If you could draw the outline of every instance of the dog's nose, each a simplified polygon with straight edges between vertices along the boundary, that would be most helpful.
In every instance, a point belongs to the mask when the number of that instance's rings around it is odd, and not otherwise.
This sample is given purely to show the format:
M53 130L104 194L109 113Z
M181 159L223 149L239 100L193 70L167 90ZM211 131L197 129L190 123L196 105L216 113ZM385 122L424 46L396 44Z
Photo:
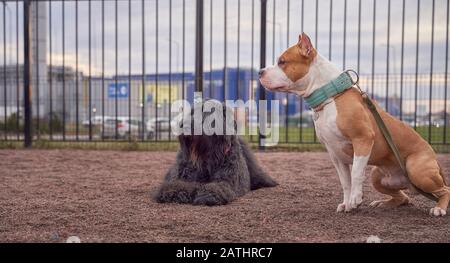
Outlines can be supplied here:
M264 75L265 69L261 69L259 72L259 77L262 77L263 73Z

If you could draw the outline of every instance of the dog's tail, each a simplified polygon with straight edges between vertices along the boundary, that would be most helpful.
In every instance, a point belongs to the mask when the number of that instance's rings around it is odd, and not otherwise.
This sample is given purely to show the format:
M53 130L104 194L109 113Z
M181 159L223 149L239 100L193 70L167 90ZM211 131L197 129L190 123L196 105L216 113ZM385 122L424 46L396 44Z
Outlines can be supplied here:
M273 187L278 185L278 183L268 176L259 165L255 157L247 143L241 138L239 138L239 142L241 146L242 151L246 161L247 166L249 171L251 186L251 190L254 190L265 187Z

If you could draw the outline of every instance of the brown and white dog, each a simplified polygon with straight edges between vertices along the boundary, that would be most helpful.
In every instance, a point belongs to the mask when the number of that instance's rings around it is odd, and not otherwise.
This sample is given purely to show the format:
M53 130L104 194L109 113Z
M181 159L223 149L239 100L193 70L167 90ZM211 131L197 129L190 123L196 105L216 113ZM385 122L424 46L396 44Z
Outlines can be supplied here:
M438 201L435 207L430 209L430 214L436 216L445 216L450 197L450 189L447 185L445 178L436 159L436 155L431 146L412 129L377 106L379 112L391 133L394 141L405 161L410 180L404 174L387 144L371 113L363 101L361 94L356 88L350 88L337 96L330 98L314 109L316 113L314 123L318 137L325 146L337 171L343 190L343 202L337 206L337 212L350 211L356 208L362 203L363 197L362 186L365 179L364 170L368 164L375 166L371 172L372 184L376 190L392 198L371 202L370 207L395 207L409 203L409 198L402 190L409 188L411 183L420 189L437 197ZM297 44L289 48L279 57L277 64L260 70L260 80L263 86L270 91L294 93L302 97L308 97L316 90L339 76L343 72L322 56L314 49L308 36L302 32Z

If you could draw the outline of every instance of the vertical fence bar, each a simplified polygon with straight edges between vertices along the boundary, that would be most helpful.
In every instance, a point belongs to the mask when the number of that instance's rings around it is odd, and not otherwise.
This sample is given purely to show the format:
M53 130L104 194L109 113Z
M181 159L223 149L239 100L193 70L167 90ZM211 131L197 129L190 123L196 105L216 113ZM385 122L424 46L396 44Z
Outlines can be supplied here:
M80 140L79 139L79 64L78 57L79 53L78 40L79 39L78 24L79 19L78 15L78 0L76 0L75 3L75 61L76 67L75 65L76 83L75 92L76 92L75 96L76 106L75 104L76 112L76 141Z
M345 0L344 3L344 18L343 25L344 23L343 36L343 70L345 70L346 66L346 44L347 26L347 0Z
M275 64L275 50L276 44L275 40L276 30L276 0L273 0L272 20L272 56L272 64ZM280 27L280 31L281 33L281 29Z
M78 73L79 69L78 60L78 30L78 0L76 0L75 3L75 55L75 105L75 112L76 116L75 117L76 121L75 126L75 140L79 142L79 92L78 88L79 80Z
M31 77L31 48L30 15L30 0L24 0L23 4L24 20L24 83L24 139L24 147L29 149L32 145L32 136L31 121L32 111L31 90L32 88L30 79Z
M372 35L372 58L371 65L372 63L371 82L371 97L373 100L374 96L374 90L375 92L374 85L375 66L375 40L376 22L376 0L373 0L373 8Z
M418 65L419 47L419 43L420 37L419 39L420 27L420 0L417 0L417 19L416 38L416 52L415 71L415 84L414 95L415 93L414 100L414 129L417 129L417 106L418 86Z
M7 74L6 67L6 55L7 57L6 48L6 2L3 2L3 7L2 11L3 17L3 87L4 95L3 93L4 99L4 139L7 140L8 138L7 133L8 135L7 125L8 121L7 120L7 83L6 78Z
M18 113L20 112L20 106L19 91L20 87L19 82L19 4L18 0L16 0L16 113L17 111L16 118L16 132L17 140L20 140L20 117Z
M315 5L315 45L317 49L318 47L318 16L319 14L318 7L319 9L318 0L316 0ZM315 144L317 142L317 138L315 126L314 125L313 132L313 140ZM345 37L344 39L344 46L345 44ZM344 52L344 58L345 56L345 51ZM345 50L345 46L344 49ZM344 31L345 33L345 30Z
M446 144L447 142L447 127L448 123L447 114L447 95L448 85L447 87L448 81L448 56L449 36L449 29L450 9L450 2L447 1L446 23L446 36L445 61L445 65L444 90L444 124L443 135L444 133L443 143Z
M255 99L253 95L254 95L255 90L253 89L255 88L253 84L255 79L254 72L254 28L254 15L255 7L254 0L252 0L252 4L251 21L251 83L251 97L248 99ZM250 141L254 142L253 141L253 135L250 135Z
M289 124L288 120L289 106L288 108L289 102L289 95L287 92L285 96L286 101L285 108L285 140L287 144L289 141L288 137L289 133ZM290 19L290 0L288 0L287 3L287 22L286 29L287 33L286 44L286 48L290 47L289 46L290 36L289 38Z
M431 143L432 137L432 128L433 124L432 123L432 96L433 82L434 60L434 46L435 14L435 0L432 0L432 15L431 36L431 42L430 59L429 88L429 104L428 125L428 143Z
M222 94L224 102L227 98L226 99L227 75L227 0L224 0L224 60L223 79L223 87L222 92Z
M115 130L115 138L117 141L119 136L118 131L118 81L118 0L115 0L115 73L114 80L115 90L114 94L115 94L114 98L115 102L115 117L116 121Z
M155 20L155 33L156 37L155 42L155 70L156 68L155 75L155 97L154 101L155 113L155 141L158 140L159 136L158 114L158 104L159 76L159 53L158 55L159 47L159 1L157 0L155 2L155 13L156 11Z
M186 92L185 87L185 31L186 33L185 26L185 0L183 0L182 9L182 51L183 55L182 56L182 98L184 101Z
M102 33L101 41L102 49L102 63L101 84L102 112L102 138L100 139L104 140L105 120L105 93L104 89L105 85L105 37L105 8L104 4L105 4L104 0L102 0L101 11L101 17L102 23L101 21Z
M386 96L384 99L385 108L388 113L389 111L389 58L390 54L389 52L391 49L390 41L391 35L391 2L392 1L388 0L388 4L387 23L387 28L386 32L387 36L386 45L386 92Z
M67 140L66 139L66 96L65 77L66 79L65 72L65 3L66 2L62 1L62 85L63 99L62 97L63 103L63 117L62 115L63 123L62 131L63 133L63 141Z
M317 49L318 47L318 24L319 24L318 22L319 18L318 20L319 12L319 0L316 0L315 3L315 45Z
M172 36L172 0L170 0L169 3L169 93L168 91L169 99L168 103L169 113L168 111L169 117L168 138L170 142L171 140L171 124L170 126L172 119L171 110L172 90L172 41L173 43ZM177 62L178 60L178 52L177 54Z
M88 81L89 81L88 86L88 92L89 102L88 100L89 108L88 116L89 120L89 141L92 141L92 131L93 133L92 126L92 90L91 59L91 29L92 19L91 0L89 0L88 5L88 57L88 76L89 74Z
M333 0L330 0L329 18L329 42L328 59L331 60L332 58L332 29L333 11Z
M52 44L53 46L52 39L52 1L49 1L49 70L50 74L49 83L49 94L50 100L49 105L50 110L49 123L49 136L51 141L53 138L53 124L52 126L53 120L53 114L54 116L53 109L53 78L52 57Z
M265 68L266 64L266 36L267 30L266 26L267 18L267 0L261 0L261 14L260 27L261 31L260 36L260 68ZM259 148L260 150L264 150L265 147L262 144L263 134L261 129L264 129L263 125L261 126L260 124L260 130L258 138L258 142ZM265 90L262 86L260 82L259 84L259 98L260 102L266 99L266 95Z
M129 0L128 3L128 118L131 122L131 115L132 117L131 110L131 66L132 61L131 56L131 43L132 39L131 28L131 19L132 9L131 0ZM129 137L128 139L130 143L132 138L131 134L132 135L131 125L129 125L129 131L128 129ZM141 125L143 126L146 124L142 123Z
M389 73L390 67L389 69L390 63L390 47L391 49L390 42L390 20L391 6L391 2L392 1L388 0L387 20L387 37L386 56L386 77L385 104L385 109L388 113L389 107Z
M403 0L402 3L402 24L401 43L401 53L400 78L400 120L403 120L403 88L404 68L404 49L405 23L405 0Z
M35 60L36 69L35 67L36 73L36 81L35 85L36 95L36 117L37 115L36 123L36 127L37 139L40 139L40 81L39 76L40 78L39 69L39 21L39 4L37 0L34 4L35 4L35 21L34 21L36 29L35 32L36 52Z
M209 52L210 50L209 59L210 70L209 75L209 98L212 98L212 93L213 85L212 78L213 64L212 66L213 60L213 51L212 53L213 47L213 0L210 0L210 39Z
M299 142L302 143L303 141L303 99L301 98L299 98L300 104L300 110L299 127L300 125L299 132ZM304 28L304 0L301 0L301 32L303 32ZM330 58L331 56L331 33L330 35ZM330 22L331 20L331 16L332 12L330 10ZM331 6L332 8L332 3ZM331 0L330 1L331 3Z
M241 99L241 95L240 78L240 29L241 31L240 24L241 15L240 6L240 0L238 0L237 21L237 74L237 99Z
M196 57L195 61L196 65L195 74L195 92L203 92L203 0L196 0L196 53Z
M142 18L142 76L141 83L142 81L141 94L141 101L140 105L141 109L141 119L142 123L145 123L145 109L146 105L145 96L145 76L146 72L145 63L146 58L145 55L145 7L145 0L142 0L141 4L142 14L141 12ZM143 124L142 131L142 141L146 140L145 139L144 130L145 132L144 126Z
M360 64L361 56L360 52L361 48L361 9L362 1L359 1L358 6L358 35L357 52L357 71L359 75L360 73Z

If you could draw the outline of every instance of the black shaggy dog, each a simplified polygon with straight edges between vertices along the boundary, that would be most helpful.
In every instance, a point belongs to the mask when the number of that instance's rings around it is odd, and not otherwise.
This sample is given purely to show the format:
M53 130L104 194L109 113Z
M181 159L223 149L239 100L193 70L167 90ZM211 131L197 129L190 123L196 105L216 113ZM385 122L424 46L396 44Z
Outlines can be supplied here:
M180 145L180 149L177 155L175 164L171 166L167 173L164 181L157 193L156 200L161 203L171 202L178 203L188 203L196 205L224 205L243 195L249 191L264 187L273 187L278 184L266 174L259 165L249 147L242 139L235 135L188 135L182 134L178 136ZM202 113L201 117L203 120L212 113ZM234 120L232 125L236 128ZM226 123L224 114L223 122ZM194 115L192 110L191 116Z

